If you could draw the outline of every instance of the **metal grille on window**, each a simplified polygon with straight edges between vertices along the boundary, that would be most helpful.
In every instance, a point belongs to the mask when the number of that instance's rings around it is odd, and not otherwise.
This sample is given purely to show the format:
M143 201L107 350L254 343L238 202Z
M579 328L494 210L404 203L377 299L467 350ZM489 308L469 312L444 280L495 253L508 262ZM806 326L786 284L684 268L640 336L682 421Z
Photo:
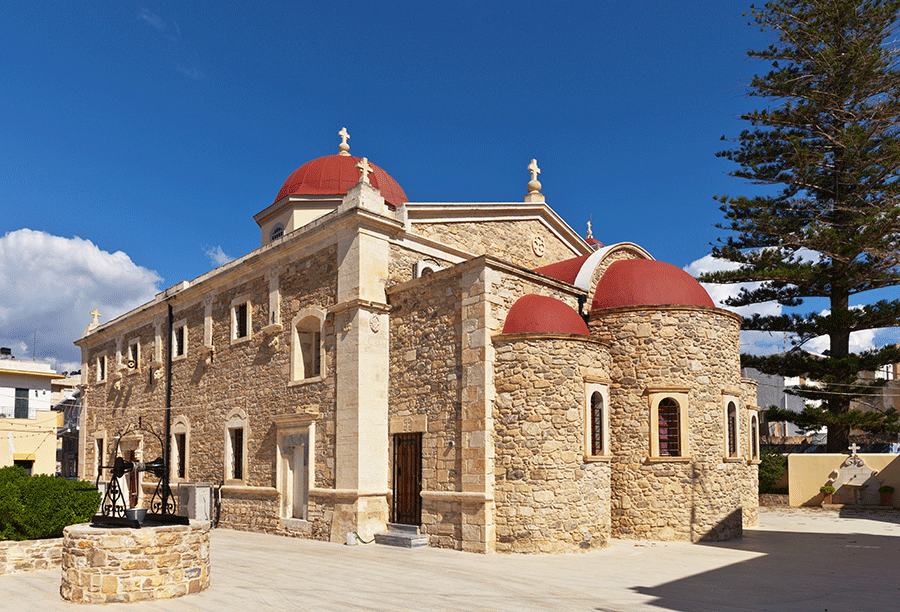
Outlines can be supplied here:
M680 456L681 449L680 432L680 412L678 403L673 399L669 398L665 398L660 401L658 408L659 456Z
M600 455L604 453L603 444L603 396L598 392L594 392L591 397L591 455Z
M728 445L728 456L737 456L737 412L735 404L733 402L729 402L727 410L727 423Z

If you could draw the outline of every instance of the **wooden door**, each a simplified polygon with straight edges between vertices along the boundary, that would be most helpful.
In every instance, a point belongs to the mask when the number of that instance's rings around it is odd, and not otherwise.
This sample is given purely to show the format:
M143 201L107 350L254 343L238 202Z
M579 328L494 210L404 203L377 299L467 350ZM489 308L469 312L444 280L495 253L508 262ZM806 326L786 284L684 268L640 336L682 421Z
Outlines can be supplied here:
M421 489L422 433L403 433L394 435L393 519L394 523L413 525L421 525Z

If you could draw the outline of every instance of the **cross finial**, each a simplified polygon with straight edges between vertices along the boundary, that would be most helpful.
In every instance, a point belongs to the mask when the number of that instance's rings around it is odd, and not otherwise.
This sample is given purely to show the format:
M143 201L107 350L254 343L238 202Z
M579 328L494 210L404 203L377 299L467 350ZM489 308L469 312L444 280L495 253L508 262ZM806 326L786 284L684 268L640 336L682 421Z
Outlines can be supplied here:
M339 134L342 140L341 144L339 146L339 155L345 156L349 156L349 145L347 142L350 136L345 127L342 127Z
M361 175L360 178L360 182L368 184L371 184L369 180L368 174L374 171L369 164L367 158L363 157L355 166L360 170Z
M853 443L848 447L851 452L851 456L855 456L860 447L855 443Z
M530 163L527 168L531 173L532 177L531 178L532 182L537 180L537 176L541 171L537 164L536 159L532 159Z
M91 312L89 313L93 318L92 325L99 325L99 317L101 316L101 312L96 308Z

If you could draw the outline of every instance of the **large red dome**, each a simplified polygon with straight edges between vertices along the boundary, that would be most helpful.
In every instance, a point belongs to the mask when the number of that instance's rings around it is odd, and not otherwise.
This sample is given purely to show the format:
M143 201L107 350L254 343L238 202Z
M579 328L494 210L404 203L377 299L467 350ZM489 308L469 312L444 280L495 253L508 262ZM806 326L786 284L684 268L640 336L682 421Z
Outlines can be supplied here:
M554 298L532 294L528 294L518 299L513 305L507 315L502 333L506 334L523 333L549 333L589 335L589 330L584 321L573 308Z
M598 282L591 309L610 308L627 306L672 305L684 305L710 307L716 306L705 290L693 277L683 270L670 264L653 260L639 259L617 261L611 264Z
M330 155L309 161L291 174L284 183L275 200L277 202L288 195L327 195L344 196L360 179L360 171L356 166L361 158L345 155ZM398 206L408 201L406 194L396 181L384 170L370 161L369 166L374 170L369 175L370 182L381 194L390 205Z

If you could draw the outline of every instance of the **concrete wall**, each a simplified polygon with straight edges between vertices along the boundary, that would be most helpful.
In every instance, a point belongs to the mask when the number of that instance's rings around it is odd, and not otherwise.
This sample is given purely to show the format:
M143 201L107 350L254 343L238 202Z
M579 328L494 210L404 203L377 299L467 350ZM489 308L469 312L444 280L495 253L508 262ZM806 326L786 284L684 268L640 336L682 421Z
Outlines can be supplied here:
M824 498L819 489L827 484L831 473L839 468L848 455L844 454L792 454L788 455L789 501L791 506L819 506ZM876 480L883 480L879 485L883 484L893 486L895 490L892 501L892 506L900 508L900 455L892 454L859 454L868 467L877 471Z

